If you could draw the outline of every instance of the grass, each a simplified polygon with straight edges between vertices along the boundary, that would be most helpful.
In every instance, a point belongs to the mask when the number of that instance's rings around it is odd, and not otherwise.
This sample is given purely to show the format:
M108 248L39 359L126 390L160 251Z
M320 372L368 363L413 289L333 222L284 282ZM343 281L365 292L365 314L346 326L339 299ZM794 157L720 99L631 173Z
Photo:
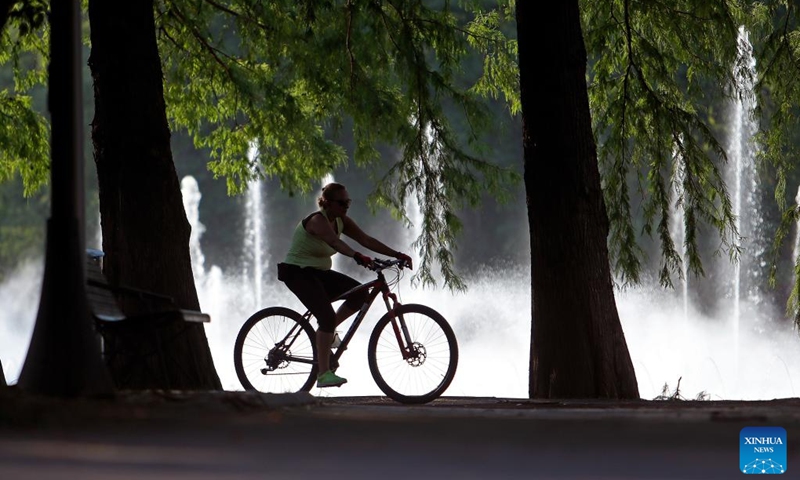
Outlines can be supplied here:
M689 400L682 395L680 391L680 384L682 377L679 377L677 384L674 391L670 391L669 385L666 382L662 388L661 394L655 397L654 400L661 401L684 401ZM693 400L702 401L706 401L710 400L710 394L705 391L700 391Z

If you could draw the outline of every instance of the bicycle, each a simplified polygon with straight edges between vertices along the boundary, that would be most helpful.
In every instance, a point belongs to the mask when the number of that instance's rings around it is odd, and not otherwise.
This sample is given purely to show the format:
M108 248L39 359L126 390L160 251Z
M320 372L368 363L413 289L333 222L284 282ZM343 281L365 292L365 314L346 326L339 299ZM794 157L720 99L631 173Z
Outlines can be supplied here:
M401 304L389 288L399 281L403 260L387 260L375 259L369 268L378 274L376 279L349 290L332 301L336 302L357 291L368 290L366 298L340 344L331 354L331 367L335 369L375 299L381 293L388 312L378 320L370 336L367 349L370 373L380 390L395 401L410 404L428 403L442 395L454 378L458 361L458 346L454 332L443 316L430 307L417 304ZM261 310L250 317L239 331L234 348L234 362L237 375L244 388L269 393L280 393L311 390L317 375L317 351L311 313L300 314L286 307L275 306ZM398 275L388 283L382 270L393 268Z

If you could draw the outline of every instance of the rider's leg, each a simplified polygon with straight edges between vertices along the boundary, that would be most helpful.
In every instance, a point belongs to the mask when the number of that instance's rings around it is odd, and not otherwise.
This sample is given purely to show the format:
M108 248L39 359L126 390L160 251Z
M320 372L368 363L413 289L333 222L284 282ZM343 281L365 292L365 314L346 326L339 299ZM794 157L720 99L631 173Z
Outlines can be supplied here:
M320 374L330 370L330 349L334 336L336 321L336 316L329 302L326 309L320 309L317 318L319 325L316 335L318 370Z
M359 282L346 275L336 271L329 270L320 274L319 278L329 298L335 298L361 284ZM336 311L335 318L335 324L337 326L358 311L366 300L367 294L367 290L361 290L349 295Z
M330 346L333 340L334 331L336 324L336 315L329 300L330 296L327 290L323 272L312 269L302 269L298 267L290 267L289 272L283 280L287 286L312 313L317 318L319 325L316 335L318 369L319 373L323 373L330 369Z
M316 339L318 363L318 370L320 374L330 370L330 356L331 352L330 347L333 341L334 333L330 332L324 332L321 330L317 330L316 335Z
M358 292L348 298L335 314L330 301L345 292L359 285L357 281L343 274L330 270L323 271L310 269L293 269L293 273L284 282L300 300L314 315L318 319L319 327L316 333L318 372L324 374L330 370L330 347L333 342L335 327L358 310L366 297L366 292ZM336 377L338 381L346 380Z
M334 340L335 331L329 332L323 330L323 328L319 328L316 333L317 356L318 364L318 372L323 373L330 370L330 364L331 346ZM334 322L337 326L357 311L348 306L347 303L343 303L336 312Z

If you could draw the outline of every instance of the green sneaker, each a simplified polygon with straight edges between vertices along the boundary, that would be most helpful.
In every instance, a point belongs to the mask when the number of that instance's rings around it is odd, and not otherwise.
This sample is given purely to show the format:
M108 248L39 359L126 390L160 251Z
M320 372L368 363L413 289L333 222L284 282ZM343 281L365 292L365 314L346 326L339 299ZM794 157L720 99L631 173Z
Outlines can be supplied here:
M347 379L340 377L336 375L330 370L318 375L317 380L317 388L334 387L334 386L339 387L344 384L347 383Z

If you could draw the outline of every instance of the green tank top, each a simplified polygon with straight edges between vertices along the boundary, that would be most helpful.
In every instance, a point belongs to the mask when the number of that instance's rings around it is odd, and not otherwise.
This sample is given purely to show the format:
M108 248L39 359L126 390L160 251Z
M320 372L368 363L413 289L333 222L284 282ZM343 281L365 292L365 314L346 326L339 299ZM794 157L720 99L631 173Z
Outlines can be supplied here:
M299 222L294 231L288 253L284 262L285 263L302 267L311 267L323 270L327 270L331 269L332 263L331 256L338 252L322 240L312 235L305 229L304 225L310 217L321 212L315 212ZM343 227L343 222L341 218L336 218L336 229L337 237L340 237Z

